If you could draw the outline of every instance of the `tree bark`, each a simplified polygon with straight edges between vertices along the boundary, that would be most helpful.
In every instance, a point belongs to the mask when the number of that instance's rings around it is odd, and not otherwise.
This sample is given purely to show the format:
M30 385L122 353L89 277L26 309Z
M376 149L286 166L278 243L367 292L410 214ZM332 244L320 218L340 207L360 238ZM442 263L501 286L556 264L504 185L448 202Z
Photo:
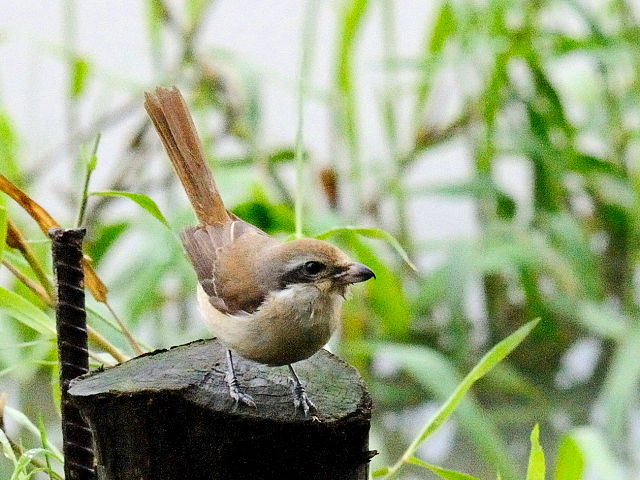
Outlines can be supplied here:
M225 383L225 347L215 340L206 340L147 354L115 367L78 378L72 382L69 393L93 429L96 451L98 480L266 479L367 479L371 454L368 450L368 433L370 424L371 400L357 371L333 355L323 350L306 360L295 364L296 371L318 409L315 417L306 417L294 409L287 367L269 367L233 356L240 387L255 400L257 407L235 406Z

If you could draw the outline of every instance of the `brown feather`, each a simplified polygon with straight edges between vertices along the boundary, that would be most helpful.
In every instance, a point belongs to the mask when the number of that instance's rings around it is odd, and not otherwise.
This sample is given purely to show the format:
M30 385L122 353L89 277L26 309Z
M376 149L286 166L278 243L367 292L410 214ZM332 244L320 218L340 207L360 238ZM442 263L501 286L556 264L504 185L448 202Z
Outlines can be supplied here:
M160 136L166 151L177 173L201 224L214 224L219 222L223 223L231 221L218 191L210 169L206 162L202 146L196 131L194 123L182 96L176 88L168 89L158 87L154 93L145 93L145 107L154 125Z
M262 263L259 257L264 250L280 243L252 225L238 219L229 223L186 228L182 233L181 238L198 277L199 281L213 306L224 313L235 314L242 312L252 313L257 310L267 294L270 283L256 280L256 266Z

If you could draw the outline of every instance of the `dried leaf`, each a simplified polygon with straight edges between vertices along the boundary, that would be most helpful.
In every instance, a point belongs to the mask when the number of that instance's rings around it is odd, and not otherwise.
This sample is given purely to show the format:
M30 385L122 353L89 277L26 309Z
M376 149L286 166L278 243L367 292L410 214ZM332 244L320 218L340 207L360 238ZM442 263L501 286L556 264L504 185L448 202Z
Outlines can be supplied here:
M21 205L38 224L43 232L47 236L50 229L61 227L46 210L10 181L5 176L0 174L0 189ZM85 274L85 284L97 301L104 303L107 298L108 289L97 275L90 263L90 259L85 256L83 263ZM11 242L17 239L12 236L16 231L8 231L7 242L12 246Z

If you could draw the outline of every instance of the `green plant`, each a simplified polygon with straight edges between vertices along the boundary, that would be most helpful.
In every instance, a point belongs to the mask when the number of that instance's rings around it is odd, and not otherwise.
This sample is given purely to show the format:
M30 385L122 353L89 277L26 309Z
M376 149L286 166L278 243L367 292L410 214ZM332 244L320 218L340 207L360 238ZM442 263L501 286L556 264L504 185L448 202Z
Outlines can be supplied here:
M510 444L527 439L533 424L541 424L548 456L558 468L576 447L599 477L616 480L637 469L632 421L638 402L638 231L639 217L637 75L640 57L637 13L629 1L615 0L601 2L500 0L481 2L442 1L430 4L407 22L402 1L341 0L338 5L309 0L300 33L303 47L299 80L291 90L298 118L297 137L275 146L265 139L265 90L283 81L228 48L212 47L203 31L216 12L209 2L187 0L180 6L149 0L146 4L146 27L154 83L179 84L191 104L225 200L243 217L273 234L329 237L376 271L378 281L354 290L335 349L363 373L375 400L374 438L386 459L401 458L411 439L403 423L384 420L405 417L408 408L445 400L486 350L533 317L541 323L513 354L476 383L472 394L456 409L454 446L465 452L446 463L480 478L493 477L498 467L504 480L520 478L526 463L513 455ZM92 283L99 300L89 298L93 365L114 363L137 351L208 335L192 309L193 276L173 233L157 220L161 218L176 231L193 217L141 114L141 92L151 86L107 69L75 43L74 26L81 11L67 10L64 44L41 53L69 69L65 101L65 147L39 160L27 156L25 146L34 140L4 96L0 105L0 171L16 186L46 207L62 225L84 224L88 229L86 250L104 281ZM20 385L12 399L32 419L42 410L50 432L57 422L49 242L20 210L3 198L0 207L0 236L4 269L0 329L0 373ZM315 151L305 139L318 126L303 120L310 104L323 110L329 120L326 151ZM101 153L111 127L130 119L130 137L121 141L120 157L102 161ZM110 105L80 129L80 108L91 104L94 91L123 103ZM321 59L322 14L334 14L332 57ZM591 369L573 377L567 360L586 346L592 353ZM47 196L46 185L56 185L48 168L64 163L74 180ZM456 165L465 171L457 180L434 181L432 175ZM424 32L419 47L408 47L409 25ZM465 228L444 232L444 216L456 216ZM82 152L73 162L62 162L63 151ZM89 184L95 168L100 174L99 189ZM145 209L126 208L124 195ZM397 360L409 351L415 366ZM374 459L374 469L391 461ZM329 62L329 75L316 75ZM291 22L281 22L277 29L291 29ZM52 392L35 398L28 392Z

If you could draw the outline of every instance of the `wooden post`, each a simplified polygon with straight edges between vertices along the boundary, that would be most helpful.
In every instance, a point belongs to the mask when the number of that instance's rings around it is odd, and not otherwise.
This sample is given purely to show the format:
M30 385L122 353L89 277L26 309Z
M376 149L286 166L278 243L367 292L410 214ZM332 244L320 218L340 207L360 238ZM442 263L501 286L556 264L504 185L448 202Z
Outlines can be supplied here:
M306 387L310 398L318 407L317 418L307 418L295 411L286 367L271 368L234 356L240 386L255 400L257 408L236 407L229 396L224 378L225 348L216 340L206 340L147 354L112 368L80 377L72 382L69 393L92 428L94 433L98 480L300 479L307 480L367 480L368 462L374 453L368 450L371 400L357 371L323 349L308 360L296 364L296 371Z

